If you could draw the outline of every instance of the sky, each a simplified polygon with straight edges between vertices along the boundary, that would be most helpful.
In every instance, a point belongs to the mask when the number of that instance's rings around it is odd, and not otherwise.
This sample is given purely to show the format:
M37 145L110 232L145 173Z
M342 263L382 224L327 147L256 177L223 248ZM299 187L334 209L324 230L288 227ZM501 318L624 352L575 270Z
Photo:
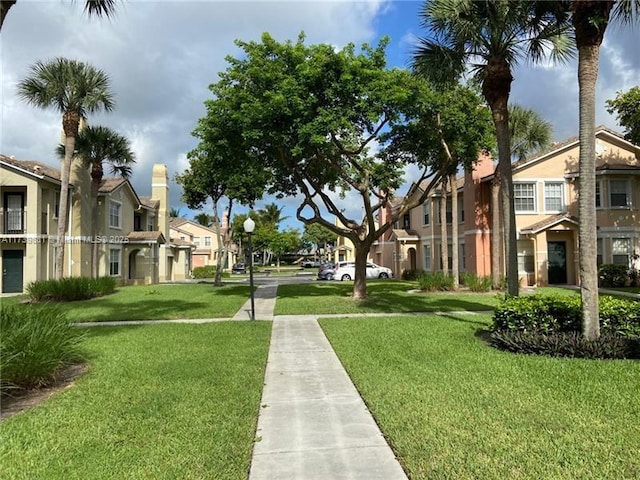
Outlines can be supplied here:
M307 44L326 43L339 48L348 43L376 43L384 34L391 37L386 57L390 66L408 67L416 38L427 33L420 27L419 16L422 2L390 0L348 1L331 0L229 1L126 0L119 4L116 15L109 19L89 19L82 12L84 0L19 0L6 17L0 36L0 153L23 160L35 160L56 167L60 164L53 151L61 138L61 115L52 110L38 110L17 99L16 86L35 62L62 56L86 62L109 74L117 106L112 113L91 115L88 120L91 125L106 125L129 138L137 159L131 181L138 195L150 195L152 164L161 162L169 167L171 207L180 209L182 216L189 218L200 212L190 211L181 201L181 189L173 179L188 166L187 153L198 144L191 134L199 119L205 115L204 101L212 96L207 87L218 80L218 73L227 69L226 56L241 54L233 40L258 40L263 32L268 32L279 41L295 40L301 31L305 31ZM520 65L515 69L510 102L534 109L552 124L556 142L578 134L577 61L562 65ZM597 106L596 123L622 131L615 118L606 112L605 101L640 83L640 26L623 28L611 25L601 49L600 70L596 95ZM289 217L281 226L301 228L294 215L301 198L274 199L268 197L257 203L256 209L273 202L284 208L283 215ZM342 204L347 213L359 217L360 205L347 195ZM247 212L247 208L237 207L233 213ZM212 213L209 204L203 211Z

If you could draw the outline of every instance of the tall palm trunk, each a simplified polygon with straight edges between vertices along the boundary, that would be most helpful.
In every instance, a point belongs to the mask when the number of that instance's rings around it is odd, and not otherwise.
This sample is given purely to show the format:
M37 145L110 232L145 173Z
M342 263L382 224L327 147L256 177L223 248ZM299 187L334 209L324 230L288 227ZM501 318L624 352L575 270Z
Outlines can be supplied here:
M65 249L68 218L69 200L68 196L70 172L73 154L75 149L75 140L79 129L80 117L77 113L68 111L63 114L63 129L65 136L65 153L61 170L61 187L57 234L57 245L55 271L55 279L63 278L64 272Z
M512 296L517 296L519 292L519 285L517 259L517 244L512 173L510 135L508 111L508 102L511 84L513 80L509 66L504 58L493 58L488 61L485 78L483 84L483 94L489 103L496 132L498 147L498 165L496 178L500 191L500 202L502 209L502 222L506 239L505 246L507 285L507 293Z
M446 213L447 199L447 182L448 178L446 175L442 177L442 194L440 202L441 237L441 246L440 250L441 256L442 271L446 276L449 272L448 263L448 246L447 223Z
M598 285L597 264L597 229L595 199L596 182L595 177L595 88L598 71L599 45L580 47L579 52L578 77L579 81L579 141L580 145L579 158L579 217L580 221L579 236L579 262L583 323L583 335L590 340L599 337Z
M451 204L452 216L452 226L451 230L452 244L452 271L454 282L454 288L459 287L459 255L458 232L458 209L457 188L456 175L452 174L450 177L451 185L451 196L452 200Z
M214 282L214 286L222 286L222 275L231 237L231 230L228 224L227 229L223 236L220 220L217 201L213 201L213 225L216 232L216 236L218 248L218 255L216 263L216 270ZM227 214L229 219L231 217L231 211L233 202L230 198Z
M98 201L98 195L103 176L103 171L102 162L92 163L91 179L92 177L91 188L91 192L92 210L93 214L91 218L92 253L92 278L98 278L99 274L99 252L100 242L97 240L98 236L98 217L97 213L99 208Z
M491 185L491 267L493 288L496 290L500 289L502 285L502 278L504 274L503 261L502 263L503 254L503 237L501 229L500 187L499 172L496 170L494 180Z

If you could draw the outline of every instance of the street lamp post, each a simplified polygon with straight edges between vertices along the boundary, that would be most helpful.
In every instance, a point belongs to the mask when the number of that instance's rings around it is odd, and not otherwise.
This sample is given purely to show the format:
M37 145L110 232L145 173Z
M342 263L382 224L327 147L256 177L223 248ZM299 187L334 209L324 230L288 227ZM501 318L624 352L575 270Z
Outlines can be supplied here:
M249 262L250 286L251 312L250 320L255 320L255 311L254 294L253 271L253 262L252 239L252 234L255 228L255 222L249 217L247 217L243 224L244 229L248 236Z

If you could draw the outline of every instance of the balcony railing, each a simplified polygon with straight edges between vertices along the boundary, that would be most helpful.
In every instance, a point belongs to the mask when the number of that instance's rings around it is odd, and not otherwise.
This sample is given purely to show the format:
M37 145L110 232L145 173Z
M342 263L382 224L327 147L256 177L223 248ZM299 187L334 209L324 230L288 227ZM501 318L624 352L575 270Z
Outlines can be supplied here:
M0 226L2 234L24 234L26 231L26 210L5 210L0 212Z

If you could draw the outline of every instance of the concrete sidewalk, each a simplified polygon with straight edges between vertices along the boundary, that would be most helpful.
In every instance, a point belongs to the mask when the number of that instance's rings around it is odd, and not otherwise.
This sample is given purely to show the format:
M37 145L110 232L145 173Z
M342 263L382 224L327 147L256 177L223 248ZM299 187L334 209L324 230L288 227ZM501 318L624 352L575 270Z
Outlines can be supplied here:
M317 322L316 316L277 316L274 320L264 387L249 480L374 479L388 480L407 478Z
M262 285L258 285L254 293L255 320L272 320L274 316L274 311L278 285L277 284ZM231 320L250 320L251 316L251 300L249 299L234 316Z

